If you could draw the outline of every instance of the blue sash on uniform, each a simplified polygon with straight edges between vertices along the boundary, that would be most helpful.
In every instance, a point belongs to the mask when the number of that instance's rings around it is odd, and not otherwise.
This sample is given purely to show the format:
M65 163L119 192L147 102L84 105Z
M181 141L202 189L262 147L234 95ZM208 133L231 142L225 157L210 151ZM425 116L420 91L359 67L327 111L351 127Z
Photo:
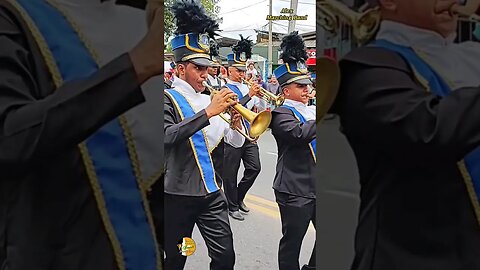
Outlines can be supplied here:
M239 100L241 100L244 96L240 89L235 85L233 84L226 84L226 86L230 89L236 94L237 94ZM244 119L243 118L244 127L245 125L247 135L249 135L250 127L250 123ZM247 108L246 104L245 103L244 107Z
M430 89L435 94L443 97L448 95L452 92L450 87L433 68L432 68L411 48L395 44L385 40L375 40L373 44L393 51L401 55L412 67L416 72L417 76L421 76L427 82ZM476 148L465 157L463 161L459 163L459 168L462 173L470 194L471 200L476 210L477 218L480 218L478 211L479 207L479 203L478 199L480 194L480 148ZM464 172L463 167L463 163L466 168L467 172Z
M295 108L291 106L285 105L280 106L283 107L290 109L294 114L300 121L303 124L307 122L303 115ZM313 139L309 144L310 149L314 160L316 163L316 139Z
M239 100L243 98L244 96L240 89L235 85L233 84L226 84L226 86L230 89L237 95Z
M220 190L216 183L216 179L213 162L211 156L209 152L208 145L204 134L202 130L198 130L194 135L192 135L189 139L196 161L198 167L205 186L208 193L210 193ZM193 109L185 97L177 91L173 89L166 89L165 92L170 98L174 104L178 111L181 117L182 121L186 118L192 117L196 114Z
M146 197L141 188L132 164L122 125L119 119L115 119L104 126L79 146L81 151L102 219L113 248L118 268L128 270L148 270L161 269L161 265L152 223L148 211ZM22 16L36 40L40 48L57 87L64 82L85 78L98 70L98 64L78 34L62 13L45 0L13 0L9 2Z

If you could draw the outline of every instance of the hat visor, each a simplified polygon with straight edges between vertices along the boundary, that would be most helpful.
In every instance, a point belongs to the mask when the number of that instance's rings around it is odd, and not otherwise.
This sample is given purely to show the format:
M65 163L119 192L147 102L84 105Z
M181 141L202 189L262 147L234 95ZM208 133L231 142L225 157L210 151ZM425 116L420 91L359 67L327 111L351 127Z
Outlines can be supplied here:
M302 78L304 79L295 80L289 83L288 84L295 83L297 84L304 85L311 85L314 83L310 80L312 79ZM285 84L281 85L283 86L287 85L287 84L286 82Z
M211 67L215 65L215 63L209 59L207 58L194 58L187 61L194 63L196 65L200 66Z
M304 85L312 85L313 83L311 79L301 79L293 82L299 84Z
M244 66L233 66L236 68L241 71L245 71L248 69Z

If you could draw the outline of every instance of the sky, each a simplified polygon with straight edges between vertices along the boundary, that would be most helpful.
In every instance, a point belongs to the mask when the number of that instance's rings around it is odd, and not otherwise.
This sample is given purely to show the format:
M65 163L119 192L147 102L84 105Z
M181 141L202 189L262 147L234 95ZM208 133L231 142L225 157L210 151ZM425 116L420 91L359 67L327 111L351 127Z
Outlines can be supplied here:
M256 36L254 29L260 29L264 26L263 30L268 31L268 20L266 20L269 10L269 0L217 0L220 8L218 15L219 18L223 18L223 22L219 25L221 30L220 35L223 36L238 39L241 33L244 37L251 36L251 39L255 40ZM303 16L308 15L308 20L296 20L296 30L300 33L315 31L315 0L298 0L298 7L296 11L296 15ZM290 15L279 13L284 8L290 9L290 0L272 0L273 5L272 15L276 16L281 15ZM288 21L273 21L273 32L287 33L288 25Z

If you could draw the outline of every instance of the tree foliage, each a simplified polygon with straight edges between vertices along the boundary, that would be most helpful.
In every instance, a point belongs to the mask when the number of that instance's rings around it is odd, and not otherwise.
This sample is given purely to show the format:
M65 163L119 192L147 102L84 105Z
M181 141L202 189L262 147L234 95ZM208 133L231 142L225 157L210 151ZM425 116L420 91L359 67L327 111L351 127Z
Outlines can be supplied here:
M169 7L176 1L174 0L165 0L165 6L164 19L165 31L164 36L166 44L167 43L165 47L167 51L171 51L171 47L168 41L172 37L175 30L175 23L173 15ZM204 7L208 14L214 18L217 18L215 11L215 6L217 5L214 3L219 1L211 0L201 0L202 3Z

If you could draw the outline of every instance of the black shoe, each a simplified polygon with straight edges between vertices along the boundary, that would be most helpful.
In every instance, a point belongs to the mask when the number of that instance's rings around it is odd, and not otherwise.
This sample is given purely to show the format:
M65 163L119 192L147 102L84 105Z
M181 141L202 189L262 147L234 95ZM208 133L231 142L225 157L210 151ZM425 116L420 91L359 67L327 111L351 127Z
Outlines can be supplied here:
M239 204L239 209L244 212L248 213L250 210L244 203L242 200Z
M304 266L300 269L303 270L314 270L317 268L315 266L303 265Z
M233 218L237 220L243 221L245 219L241 213L237 210L238 211L229 211L229 215Z

